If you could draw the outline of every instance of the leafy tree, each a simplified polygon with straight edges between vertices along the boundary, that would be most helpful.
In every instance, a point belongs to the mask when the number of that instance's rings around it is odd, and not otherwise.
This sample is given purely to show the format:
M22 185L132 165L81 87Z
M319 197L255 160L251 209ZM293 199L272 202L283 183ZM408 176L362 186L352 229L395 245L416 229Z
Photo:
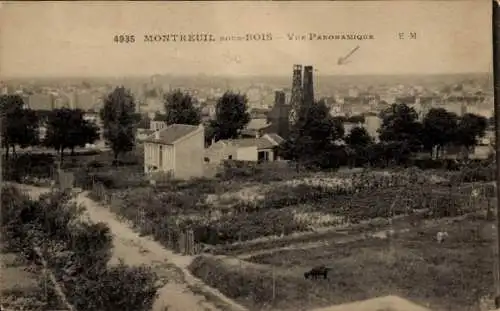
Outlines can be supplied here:
M137 126L139 128L148 129L150 128L150 124L151 120L149 116L146 114L138 116L139 120L140 119Z
M485 117L470 113L467 113L461 117L458 123L455 139L455 143L460 146L465 147L469 152L471 147L477 144L477 139L483 137L484 137L487 126L487 120Z
M289 137L283 144L281 149L284 157L296 162L298 171L301 165L309 165L325 167L335 166L336 156L340 152L336 142L344 136L344 130L343 123L330 115L329 109L324 102L320 102L313 105L302 108L298 115L298 120L293 126Z
M369 160L369 153L371 149L367 148L373 144L373 140L364 127L354 127L348 135L344 139L347 145L346 147L346 151L349 164L352 167L355 163L360 164L366 164Z
M53 148L59 152L61 165L63 163L64 149L69 149L73 152L75 147L83 147L88 143L92 143L99 138L99 130L95 124L84 119L84 112L79 109L74 109L63 108L52 110L48 117L46 124L47 130L44 142L45 146Z
M92 144L100 138L100 131L98 126L93 122L86 120L82 118L76 121L81 122L75 129L75 145L79 147L85 147L86 144ZM74 153L74 147L72 147L72 153Z
M382 120L381 128L379 130L380 140L386 142L403 142L413 150L417 149L421 142L420 141L421 129L422 125L418 120L418 114L414 109L403 103L401 104L393 104L389 107L381 112L380 117Z
M177 89L165 95L165 106L166 116L165 121L169 124L178 124L199 125L201 122L201 111L194 106L192 96L187 93L183 93L181 90Z
M166 115L159 112L155 112L155 114L153 120L154 121L159 121L166 122L167 118Z
M496 123L494 115L493 117L488 118L488 126L494 127Z
M2 140L2 147L6 149L6 158L8 159L9 150L11 147L14 153L16 145L24 148L28 146L37 144L38 140L38 118L35 112L29 109L24 109L24 103L22 98L18 95L2 95L0 98L0 105Z
M119 154L133 150L135 143L135 139L137 119L135 112L135 104L133 96L130 91L123 87L118 87L105 98L103 107L100 111L100 116L103 121L104 133L104 137L105 139L111 147L114 155L114 159L113 163L116 164Z
M213 126L211 122L207 122L204 127L205 135L205 146L207 147L211 145L212 144L212 140L215 138L216 130Z
M442 108L432 108L426 115L423 121L422 134L421 139L425 149L433 155L433 149L437 147L436 157L439 157L439 151L446 145L452 142L456 134L458 119L457 115Z
M228 91L222 97L218 99L216 106L216 113L215 120L212 121L210 125L213 128L215 140L220 140L238 138L240 131L250 122L250 115L248 112L247 99L246 95L235 93Z
M354 148L359 147L364 147L374 142L373 141L373 140L364 127L354 127L351 131L345 138L345 142L350 146Z

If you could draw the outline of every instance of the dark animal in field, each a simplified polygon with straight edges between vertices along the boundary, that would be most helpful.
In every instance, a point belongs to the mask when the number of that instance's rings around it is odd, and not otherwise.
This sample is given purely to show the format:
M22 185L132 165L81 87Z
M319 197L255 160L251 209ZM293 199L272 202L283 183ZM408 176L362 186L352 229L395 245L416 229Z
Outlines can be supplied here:
M304 278L307 279L311 278L312 279L316 279L322 276L323 276L324 279L327 279L328 275L328 273L331 269L324 266L321 266L313 268L307 272L304 273Z

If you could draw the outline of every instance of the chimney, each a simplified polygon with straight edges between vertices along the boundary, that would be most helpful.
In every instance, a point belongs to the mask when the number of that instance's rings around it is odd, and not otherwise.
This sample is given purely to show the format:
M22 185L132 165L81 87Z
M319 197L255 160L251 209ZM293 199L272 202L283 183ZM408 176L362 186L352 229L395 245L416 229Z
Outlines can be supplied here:
M314 97L313 76L313 67L311 66L304 66L303 87L303 101L304 105L309 106L313 104L314 102Z
M158 140L160 139L160 132L161 131L157 130L155 132L155 139Z
M289 120L292 124L295 123L297 115L302 105L303 99L303 93L302 86L303 88L302 73L302 65L295 64L297 65L293 65L292 87L290 101L291 110L295 113L289 114Z
M285 93L282 91L275 91L275 106L280 107L285 105Z

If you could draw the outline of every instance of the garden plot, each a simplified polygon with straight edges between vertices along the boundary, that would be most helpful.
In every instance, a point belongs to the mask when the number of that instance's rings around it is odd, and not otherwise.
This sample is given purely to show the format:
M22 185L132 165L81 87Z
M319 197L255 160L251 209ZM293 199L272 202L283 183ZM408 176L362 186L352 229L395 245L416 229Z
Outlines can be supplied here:
M315 248L283 250L251 257L248 261L258 264L259 270L245 264L237 265L219 258L198 258L190 268L193 273L225 294L246 306L251 310L306 310L387 295L396 295L412 300L433 310L448 310L452 311L470 310L477 306L480 297L490 293L492 285L492 266L491 239L485 236L481 231L485 224L484 220L476 220L470 217L462 221L448 222L444 221L419 229L415 229L389 239L370 238L343 244L332 243ZM328 280L304 280L300 273L319 265L324 265L332 268ZM449 239L440 245L435 239L436 233L441 230L449 232Z

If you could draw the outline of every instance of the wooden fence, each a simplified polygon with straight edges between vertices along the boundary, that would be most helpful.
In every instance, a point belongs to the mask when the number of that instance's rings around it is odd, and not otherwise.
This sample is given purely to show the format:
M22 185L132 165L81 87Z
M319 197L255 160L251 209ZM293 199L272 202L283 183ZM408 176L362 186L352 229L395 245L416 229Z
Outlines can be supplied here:
M55 168L54 167L51 174L53 179L58 187L62 190L71 190L74 186L75 181L75 177L73 172L68 172L61 169Z
M194 233L192 229L186 229L168 228L160 224L156 224L147 219L144 210L135 212L135 219L126 219L133 223L131 224L146 234L150 234L163 243L165 247L177 253L184 255L193 255L200 254L202 250L201 244L196 242L194 237ZM120 209L122 202L117 198L100 183L94 183L92 192L93 192L95 198L109 207L111 211L120 216Z

